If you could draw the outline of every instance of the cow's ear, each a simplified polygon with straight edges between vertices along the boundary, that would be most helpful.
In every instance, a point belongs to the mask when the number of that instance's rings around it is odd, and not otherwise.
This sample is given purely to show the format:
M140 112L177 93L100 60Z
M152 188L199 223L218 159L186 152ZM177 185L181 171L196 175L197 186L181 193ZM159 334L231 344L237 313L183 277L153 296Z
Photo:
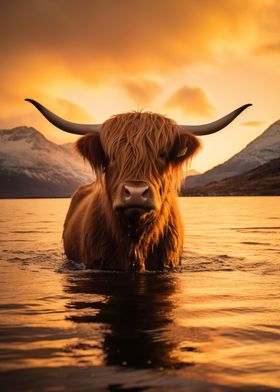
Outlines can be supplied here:
M86 159L87 159L93 168L97 173L103 173L107 165L108 161L102 147L99 135L94 134L92 135L88 135L84 136L77 141L76 146L79 153Z
M170 158L175 164L179 164L195 155L198 151L201 146L199 139L195 136L189 133L184 133L177 137L171 151Z

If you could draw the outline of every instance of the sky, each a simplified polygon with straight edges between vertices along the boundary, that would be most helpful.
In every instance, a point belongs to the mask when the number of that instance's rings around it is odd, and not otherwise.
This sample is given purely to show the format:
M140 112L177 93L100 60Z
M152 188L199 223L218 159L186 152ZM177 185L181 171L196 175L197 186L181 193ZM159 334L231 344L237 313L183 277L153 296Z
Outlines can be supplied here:
M55 143L64 143L77 140L77 137L58 130L50 124L23 98L33 98L67 120L85 123L101 123L114 114L141 109L165 114L181 124L197 125L213 121L244 104L249 103L254 104L244 112L229 126L217 134L202 137L203 149L192 163L192 169L202 172L225 161L243 148L280 117L280 1L273 0L81 0L13 0L0 2L0 72L1 78L0 101L0 130L22 125L33 126Z

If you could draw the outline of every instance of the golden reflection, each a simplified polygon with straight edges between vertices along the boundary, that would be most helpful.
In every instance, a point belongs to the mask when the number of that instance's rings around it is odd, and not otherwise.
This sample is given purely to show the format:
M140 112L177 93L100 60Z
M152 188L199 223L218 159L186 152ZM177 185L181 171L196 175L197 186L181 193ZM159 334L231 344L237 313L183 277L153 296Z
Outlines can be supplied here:
M113 274L88 272L81 277L77 276L68 277L65 283L65 289L72 297L66 308L72 310L68 318L89 336L99 330L98 345L100 364L135 368L172 369L182 376L198 380L202 377L210 382L235 385L240 384L240 371L243 384L262 383L257 357L264 354L272 361L276 360L277 352L274 341L270 341L269 334L263 336L263 340L259 340L257 326L267 323L266 306L258 305L254 294L263 286L263 279L259 276L252 277L250 286L247 275L241 272L230 273L231 283L229 288L228 274L224 272L192 274ZM263 379L266 385L276 386L276 380L270 377L275 371L270 374L268 370ZM273 300L269 306L273 310ZM91 345L90 337L86 342ZM93 350L91 355L98 356ZM272 317L271 323L277 322ZM235 290L238 286L238 296Z
M72 271L62 267L61 227L70 200L2 200L0 228L1 252L1 316L0 331L1 367L5 370L29 369L34 377L39 377L38 368L48 374L50 368L57 372L62 368L72 367L90 372L98 370L105 381L115 372L121 377L125 374L148 374L152 381L160 379L164 382L172 375L174 382L196 380L244 389L278 387L279 365L279 244L278 238L279 230L279 198L197 198L179 199L186 230L185 237L187 244L181 273L159 273L133 274L86 271Z
M170 355L174 342L161 338L161 331L167 328L172 328L173 323L172 312L173 308L172 295L177 288L175 275L139 274L89 273L82 278L76 277L71 277L66 284L65 291L72 294L73 300L66 306L73 311L68 318L79 325L79 328L87 327L87 334L91 329L96 331L98 324L102 335L102 347L105 365L123 365L131 367L171 367L178 362ZM76 293L83 294L83 301L75 301ZM103 296L103 301L99 302L95 300Z
M221 384L240 384L240 375L244 384L262 384L277 388L277 381L275 377L275 368L269 368L265 369L258 364L266 357L267 363L276 363L279 355L279 348L274 340L273 332L262 330L269 320L271 326L278 325L279 319L275 297L271 296L271 283L273 279L256 274L250 274L238 271L226 272L188 274L188 280L180 279L180 290L176 299L178 304L173 313L177 327L182 331L182 340L179 345L173 348L171 355L181 362L193 361L199 373L193 372L196 378L203 368L204 377L211 381Z

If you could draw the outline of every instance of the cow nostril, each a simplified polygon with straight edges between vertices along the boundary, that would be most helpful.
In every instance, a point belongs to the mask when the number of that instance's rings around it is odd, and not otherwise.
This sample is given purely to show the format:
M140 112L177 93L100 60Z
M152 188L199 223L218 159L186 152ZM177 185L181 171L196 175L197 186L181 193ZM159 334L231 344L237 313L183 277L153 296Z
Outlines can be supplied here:
M131 197L131 194L127 186L124 186L123 197L124 195L125 199L127 199Z
M147 187L142 194L142 196L145 200L146 199L149 197L149 187Z
M128 200L127 201L131 199L131 193L128 187L126 186L124 186L123 194L124 200Z

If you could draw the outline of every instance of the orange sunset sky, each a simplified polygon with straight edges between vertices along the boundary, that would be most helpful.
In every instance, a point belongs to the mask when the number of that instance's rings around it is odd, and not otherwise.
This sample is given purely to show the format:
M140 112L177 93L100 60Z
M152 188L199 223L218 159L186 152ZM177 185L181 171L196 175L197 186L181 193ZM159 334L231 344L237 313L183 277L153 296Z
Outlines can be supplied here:
M0 34L1 50L0 129L24 125L33 126L57 144L77 140L76 136L66 134L49 124L24 98L28 97L36 99L66 119L81 122L102 122L114 114L140 108L165 114L183 124L198 124L212 121L246 103L254 103L228 127L220 133L203 138L204 149L192 163L193 170L204 171L224 161L240 150L280 117L280 0L108 0L12 0L0 2Z

